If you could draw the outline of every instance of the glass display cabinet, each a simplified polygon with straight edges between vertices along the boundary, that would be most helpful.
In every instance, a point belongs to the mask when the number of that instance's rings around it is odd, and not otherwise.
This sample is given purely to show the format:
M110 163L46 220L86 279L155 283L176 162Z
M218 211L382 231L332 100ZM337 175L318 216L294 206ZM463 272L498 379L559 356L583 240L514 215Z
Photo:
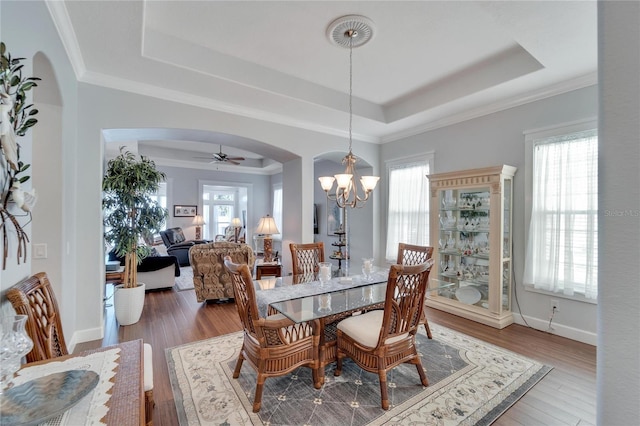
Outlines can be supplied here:
M497 328L503 328L514 322L511 307L512 259L512 201L513 179L517 169L507 165L493 167L429 175L431 204L430 209L430 228L431 244L434 248L434 268L431 273L430 286L434 290L427 293L427 306L442 310Z

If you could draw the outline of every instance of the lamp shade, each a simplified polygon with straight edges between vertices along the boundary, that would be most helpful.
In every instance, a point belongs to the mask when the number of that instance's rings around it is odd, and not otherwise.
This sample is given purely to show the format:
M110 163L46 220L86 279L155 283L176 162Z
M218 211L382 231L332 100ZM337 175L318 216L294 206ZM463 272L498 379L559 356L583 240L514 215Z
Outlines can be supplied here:
M238 227L242 227L242 224L240 218L236 217L234 218L233 218L231 222L231 226Z
M331 176L324 176L318 178L324 191L330 191L333 186L333 184L335 180L335 178Z
M204 220L202 215L197 215L194 217L193 224L197 226L201 226L205 224Z
M268 215L261 218L258 225L256 232L260 234L269 235L278 234L280 233L276 225L274 218Z

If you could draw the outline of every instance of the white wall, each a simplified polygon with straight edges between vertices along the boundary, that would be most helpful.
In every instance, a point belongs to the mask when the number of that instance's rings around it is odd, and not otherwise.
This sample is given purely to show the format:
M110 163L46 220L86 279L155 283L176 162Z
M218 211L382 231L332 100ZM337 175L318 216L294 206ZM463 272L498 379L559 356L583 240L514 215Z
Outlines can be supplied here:
M42 163L39 147L49 143L55 152L46 167L56 167L54 179L46 179L42 170L33 171L34 188L43 196L34 209L34 229L30 237L31 241L47 242L52 261L46 263L46 272L57 281L52 283L62 312L62 321L68 344L73 347L74 340L71 336L76 329L77 287L78 279L75 266L76 232L74 225L76 217L76 167L77 159L75 151L77 120L77 83L75 75L44 3L37 1L32 2L2 1L0 5L1 14L0 37L14 57L25 57L23 75L33 76L34 59L39 55L43 55L43 63L49 62L52 70L44 75L48 79L54 77L55 81L40 82L45 90L35 107L41 110L37 117L40 122L23 138L18 141L23 147L26 162L32 162L32 168ZM40 266L32 265L30 248L27 263L17 266L14 254L7 264L7 269L0 274L3 308L7 305L3 292L10 286L33 273L32 269ZM51 193L58 197L60 204L53 207L46 202ZM47 86L55 88L56 96L45 96ZM41 232L37 226L59 228L52 232ZM87 285L87 277L81 277L82 285ZM56 208L56 212L48 212L48 208ZM32 155L32 149L39 151ZM59 95L60 102L54 100ZM38 139L31 144L34 137ZM10 256L13 251L10 245Z
M599 210L613 214L599 214L599 279L597 381L597 425L624 425L637 424L640 417L640 288L640 103L640 2L599 2L599 80L600 92L599 141L600 157Z
M525 147L523 131L586 118L597 118L597 91L595 87L589 87L472 120L428 132L399 141L383 144L380 158L387 160L433 151L435 173L507 164L518 168L514 181L513 237L516 285L519 306L513 301L513 312L521 312L529 324L536 328L546 330L549 319L549 296L526 291L522 285L523 265L525 242L524 201L529 191L524 187ZM596 305L561 298L561 309L554 317L555 333L592 344L596 342ZM515 314L516 322L523 323L522 316ZM386 181L381 184L386 190ZM379 215L384 216L385 212L381 211Z

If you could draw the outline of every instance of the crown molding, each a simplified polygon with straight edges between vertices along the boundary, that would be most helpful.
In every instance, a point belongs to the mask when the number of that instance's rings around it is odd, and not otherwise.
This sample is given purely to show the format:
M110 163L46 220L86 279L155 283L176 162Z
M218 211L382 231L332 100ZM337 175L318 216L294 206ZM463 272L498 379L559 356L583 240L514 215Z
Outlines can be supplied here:
M213 99L147 84L142 82L137 82L90 71L86 71L80 81L85 83L113 89L180 103L259 120L331 135L348 138L348 131L320 125L305 121L297 120L281 115L218 101ZM354 133L354 138L366 142L379 144L382 140L376 136Z
M597 71L585 75L518 96L513 97L459 113L455 114L398 132L381 137L382 143L387 143L418 135L430 131L502 111L519 106L565 93L587 87L597 85Z
M46 0L45 4L52 18L53 23L56 28L75 74L77 80L80 81L86 73L86 68L76 36L67 10L64 1L54 1Z

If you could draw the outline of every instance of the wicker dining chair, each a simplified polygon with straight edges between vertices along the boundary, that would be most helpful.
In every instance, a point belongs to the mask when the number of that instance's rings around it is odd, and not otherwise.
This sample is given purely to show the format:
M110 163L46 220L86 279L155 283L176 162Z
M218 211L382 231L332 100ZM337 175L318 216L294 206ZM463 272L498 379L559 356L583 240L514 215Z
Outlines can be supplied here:
M325 261L324 250L324 246L323 242L317 242L315 243L310 243L302 244L290 243L290 248L292 259L292 267L294 275L299 275L311 273L317 273L319 270L319 263Z
M428 260L432 258L433 251L433 247L414 245L403 243L398 243L397 259L396 264L415 265L427 262ZM423 317L421 318L421 322L424 326L428 338L432 340L432 334L426 316L425 310L423 310Z
M17 314L28 316L25 326L27 333L33 342L33 348L26 356L27 363L55 358L69 354L63 332L57 301L46 272L39 272L9 288L6 295ZM154 406L153 389L152 347L148 344L144 344L144 356L145 424L149 426L153 424L153 410Z
M384 310L376 310L346 318L337 324L337 365L333 375L340 376L342 371L343 357L349 357L364 370L378 374L381 394L381 405L386 411L389 407L386 376L388 371L403 363L415 364L423 386L428 386L428 381L416 348L415 338L424 306L424 300L430 268L429 262L414 266L392 265L389 272L384 306Z
M242 347L237 360L233 375L236 380L239 376L243 363L246 359L258 374L253 406L253 412L258 412L261 407L261 401L264 384L267 378L285 375L301 366L312 368L313 385L318 390L321 386L319 371L319 338L320 329L318 320L308 322L296 323L288 319L281 314L270 315L265 318L259 318L254 287L249 267L245 264L236 264L232 262L231 257L227 257L224 264L230 272L233 283L236 307L244 330L244 338Z

